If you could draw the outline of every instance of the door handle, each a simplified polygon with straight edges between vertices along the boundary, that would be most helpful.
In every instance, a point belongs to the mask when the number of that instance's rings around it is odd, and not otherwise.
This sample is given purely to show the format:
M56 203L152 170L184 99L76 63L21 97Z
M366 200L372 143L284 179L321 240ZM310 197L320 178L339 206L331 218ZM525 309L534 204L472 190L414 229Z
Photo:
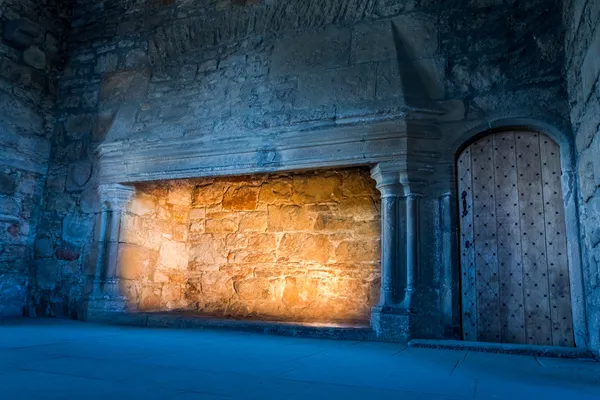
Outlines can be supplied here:
M466 198L467 198L467 192L465 191L464 190L461 194L463 211L462 212L462 217L465 217L467 214L468 216L468 206Z

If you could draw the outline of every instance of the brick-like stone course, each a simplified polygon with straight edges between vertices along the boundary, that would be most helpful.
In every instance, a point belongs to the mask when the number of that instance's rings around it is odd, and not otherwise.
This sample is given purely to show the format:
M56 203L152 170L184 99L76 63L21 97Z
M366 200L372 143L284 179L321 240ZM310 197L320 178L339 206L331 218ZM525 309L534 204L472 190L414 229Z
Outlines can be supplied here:
M191 310L208 315L296 321L368 320L371 306L377 301L380 273L380 230L379 195L367 169L345 170L298 174L285 174L178 181L138 185L136 193L123 220L120 251L120 275L131 309L144 311Z

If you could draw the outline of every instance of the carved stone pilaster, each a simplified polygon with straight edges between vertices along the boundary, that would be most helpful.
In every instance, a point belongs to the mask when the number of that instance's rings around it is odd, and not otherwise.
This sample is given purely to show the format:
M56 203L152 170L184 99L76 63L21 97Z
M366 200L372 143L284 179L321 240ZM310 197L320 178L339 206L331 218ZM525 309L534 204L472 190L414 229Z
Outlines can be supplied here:
M87 312L89 320L90 314L99 313L124 311L126 299L120 294L117 273L120 230L120 225L122 214L136 189L131 186L116 184L98 186L98 192L101 205L100 210L95 219L99 225L97 241L97 257L95 265L95 273L92 292L88 300Z
M377 183L377 188L381 193L381 252L381 283L379 307L393 307L395 300L395 294L397 286L396 280L398 269L398 235L399 231L398 220L399 199L402 193L402 187L399 181L399 173L397 169L393 168L386 169L383 165L377 165L372 171L372 177Z
M420 235L419 214L419 203L420 199L423 195L423 189L426 185L426 181L407 172L401 176L401 181L406 199L405 205L406 219L406 239L405 246L406 250L405 254L406 258L406 274L405 281L404 296L401 303L401 307L407 310L411 310L414 306L413 301L413 297L417 283L419 264L419 239Z
M381 279L380 298L377 306L372 309L371 318L371 325L378 337L391 340L403 340L409 337L409 315L405 311L398 307L398 298L402 293L401 283L399 279L402 275L402 248L400 244L403 228L400 224L403 200L403 188L400 182L401 171L404 167L400 164L378 164L372 171L372 177L376 182L381 195Z

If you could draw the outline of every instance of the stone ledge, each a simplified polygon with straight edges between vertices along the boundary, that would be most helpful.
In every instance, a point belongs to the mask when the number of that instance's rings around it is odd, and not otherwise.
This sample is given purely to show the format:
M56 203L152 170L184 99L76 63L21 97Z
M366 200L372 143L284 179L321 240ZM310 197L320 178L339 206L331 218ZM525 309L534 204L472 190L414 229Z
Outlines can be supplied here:
M539 357L567 358L580 359L594 359L594 353L588 349L580 348L573 348L549 346L527 345L499 343L492 343L474 342L455 340L437 340L415 339L408 343L408 347L419 348L424 348L448 350L463 350L477 352L484 352L502 354L523 355Z
M217 319L205 316L176 313L95 313L87 315L87 322L106 324L155 328L227 330L260 333L282 336L359 341L378 341L375 332L368 325L355 323L319 324L284 322L237 320Z

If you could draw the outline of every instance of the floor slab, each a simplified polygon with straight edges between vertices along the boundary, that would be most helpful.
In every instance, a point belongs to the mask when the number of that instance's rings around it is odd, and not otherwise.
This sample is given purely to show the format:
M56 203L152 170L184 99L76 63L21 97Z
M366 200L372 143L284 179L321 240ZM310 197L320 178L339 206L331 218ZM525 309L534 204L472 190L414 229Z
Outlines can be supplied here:
M526 399L542 397L546 400L559 398L600 399L600 364L589 360L560 359L427 348L408 348L402 344L356 341L343 341L273 336L244 332L143 328L99 325L73 321L34 319L22 319L0 324L0 399L70 399L75 398L98 399L266 399L400 399L441 400L476 399Z

